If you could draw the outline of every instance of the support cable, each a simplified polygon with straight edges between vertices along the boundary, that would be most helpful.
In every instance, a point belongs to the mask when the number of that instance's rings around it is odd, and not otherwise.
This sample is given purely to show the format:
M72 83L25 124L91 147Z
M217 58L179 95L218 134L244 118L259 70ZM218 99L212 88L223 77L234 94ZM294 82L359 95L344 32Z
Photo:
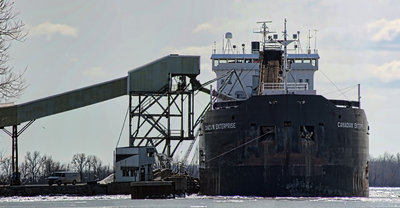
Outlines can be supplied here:
M118 147L122 134L124 128L127 118L130 108L130 106L128 106L126 114L124 120L120 133L116 146L116 149Z
M334 82L330 79L329 78L322 70L318 70L323 74L324 77L328 79L331 83L332 84L333 84L338 91L348 100L348 98L337 86Z
M346 93L351 90L353 90L358 86L356 85L352 85L341 89L343 91L345 92L343 93ZM336 89L335 91L331 91L324 93L321 94L325 96L326 96L326 95L334 93L338 92L337 91Z
M268 134L273 133L273 131L268 131L270 132L266 132L266 133L259 136L250 140L251 141L248 141L240 145L229 150L214 157L207 161L205 162L209 162L211 161L227 154L241 147L245 146L254 141Z

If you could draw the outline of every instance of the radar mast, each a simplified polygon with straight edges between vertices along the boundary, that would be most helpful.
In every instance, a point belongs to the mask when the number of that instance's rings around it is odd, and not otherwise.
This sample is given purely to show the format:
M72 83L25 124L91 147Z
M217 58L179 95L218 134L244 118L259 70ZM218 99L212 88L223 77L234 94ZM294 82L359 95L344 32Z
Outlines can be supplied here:
M262 26L260 30L258 31L254 31L254 33L259 33L263 35L262 46L263 44L263 50L265 50L265 47L267 43L268 39L267 35L271 33L276 33L271 31L270 32L268 25L267 27L267 23L271 23L273 21L260 21L256 23L261 24L262 24Z

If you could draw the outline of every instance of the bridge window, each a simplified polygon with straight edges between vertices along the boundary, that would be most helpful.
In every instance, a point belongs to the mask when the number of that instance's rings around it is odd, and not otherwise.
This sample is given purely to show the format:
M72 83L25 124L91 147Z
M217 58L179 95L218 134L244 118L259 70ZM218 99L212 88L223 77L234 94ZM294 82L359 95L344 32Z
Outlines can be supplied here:
M305 63L311 63L311 60L307 59L306 59L302 62Z
M295 62L293 63L302 63L302 60L297 59L293 61Z
M218 65L219 64L219 60L213 60L213 65L214 67Z
M311 63L312 63L312 66L316 66L316 60L314 58Z
M245 63L251 63L253 61L250 59L245 59Z
M222 63L227 63L227 60L226 60L223 59L219 60L220 65Z

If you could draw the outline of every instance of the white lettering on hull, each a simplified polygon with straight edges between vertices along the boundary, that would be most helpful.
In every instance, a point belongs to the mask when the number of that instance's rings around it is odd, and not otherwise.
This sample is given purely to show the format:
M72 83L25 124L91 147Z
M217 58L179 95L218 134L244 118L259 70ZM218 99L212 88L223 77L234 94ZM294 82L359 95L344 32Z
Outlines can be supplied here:
M338 122L337 125L337 127L342 128L347 128L362 129L364 125L364 124L355 123L347 122Z
M215 124L205 125L205 131L223 130L226 129L236 129L236 123L218 123L220 124Z

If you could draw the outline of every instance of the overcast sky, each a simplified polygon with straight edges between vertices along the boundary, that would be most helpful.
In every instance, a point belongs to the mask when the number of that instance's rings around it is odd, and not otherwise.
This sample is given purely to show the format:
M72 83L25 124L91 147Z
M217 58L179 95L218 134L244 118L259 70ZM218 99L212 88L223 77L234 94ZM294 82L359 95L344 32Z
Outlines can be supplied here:
M261 40L261 36L251 33L257 26L256 21L272 20L271 29L280 32L283 28L283 19L287 17L289 34L300 30L303 49L307 46L306 34L311 30L317 29L317 45L320 55L320 71L315 74L315 87L318 93L330 98L345 99L324 75L328 76L340 89L348 88L346 95L348 99L357 100L356 84L361 83L362 105L366 112L370 127L370 154L376 156L386 151L392 153L400 152L399 129L400 77L400 1L390 0L362 1L329 0L265 1L248 0L244 1L217 1L213 0L193 1L127 1L113 1L17 0L14 5L14 10L20 13L19 18L26 24L25 29L29 32L25 42L14 42L10 51L11 59L9 63L17 71L22 71L27 68L25 78L29 86L23 95L14 102L21 103L128 75L128 71L161 57L173 53L201 56L201 81L211 80L214 76L210 69L210 57L214 40L220 49L223 34L229 31L233 33L232 43L249 45L252 40ZM63 162L69 162L75 153L82 152L99 156L104 163L112 165L113 151L116 145L128 104L128 97L124 96L92 106L39 119L20 136L19 145L19 155L21 159L27 151L39 151ZM11 155L11 139L4 133L0 133L0 149ZM126 146L128 142L128 135L125 130L119 146ZM207 101L196 98L196 105L203 106Z

